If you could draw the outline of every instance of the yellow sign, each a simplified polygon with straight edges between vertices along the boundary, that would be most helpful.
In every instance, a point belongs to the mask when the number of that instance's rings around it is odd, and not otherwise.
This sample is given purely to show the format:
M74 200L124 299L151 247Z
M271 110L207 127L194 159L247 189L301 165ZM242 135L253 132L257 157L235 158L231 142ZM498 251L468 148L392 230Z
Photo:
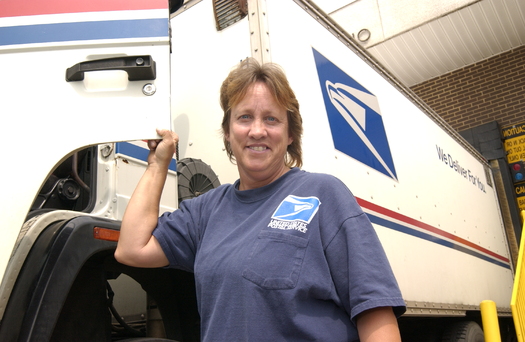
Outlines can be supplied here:
M521 185L515 185L515 192L518 205L519 209L521 210L525 210L525 184L523 183L519 184Z
M502 130L504 141L504 148L507 154L507 162L510 164L525 160L525 123L519 124L507 127Z

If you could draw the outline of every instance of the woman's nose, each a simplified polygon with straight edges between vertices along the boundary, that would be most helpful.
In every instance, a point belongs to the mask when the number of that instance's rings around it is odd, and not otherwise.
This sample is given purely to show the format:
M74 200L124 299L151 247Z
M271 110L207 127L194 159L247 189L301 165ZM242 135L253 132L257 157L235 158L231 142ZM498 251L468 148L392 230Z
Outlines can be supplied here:
M265 136L266 136L266 128L262 119L257 119L252 122L252 124L250 128L250 137L251 137L255 139L259 139Z

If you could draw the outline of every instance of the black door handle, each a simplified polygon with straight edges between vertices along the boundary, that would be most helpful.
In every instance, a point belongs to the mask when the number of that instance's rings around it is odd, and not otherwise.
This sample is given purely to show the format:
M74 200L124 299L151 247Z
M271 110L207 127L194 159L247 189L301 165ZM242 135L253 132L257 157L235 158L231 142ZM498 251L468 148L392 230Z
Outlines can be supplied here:
M103 59L81 62L74 65L66 70L66 82L81 81L84 79L84 73L91 71L122 70L127 72L129 81L148 80L154 80L156 77L156 65L151 56L147 55L143 56L129 56Z

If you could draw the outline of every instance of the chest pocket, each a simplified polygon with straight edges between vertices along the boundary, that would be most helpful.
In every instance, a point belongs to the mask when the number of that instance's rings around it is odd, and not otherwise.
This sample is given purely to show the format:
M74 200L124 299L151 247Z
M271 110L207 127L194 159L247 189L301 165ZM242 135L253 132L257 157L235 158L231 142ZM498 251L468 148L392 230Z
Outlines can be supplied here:
M308 243L308 239L280 232L266 231L262 231L259 235L251 253L247 261L247 265L242 274L244 278L266 289L291 289L295 287L297 283Z

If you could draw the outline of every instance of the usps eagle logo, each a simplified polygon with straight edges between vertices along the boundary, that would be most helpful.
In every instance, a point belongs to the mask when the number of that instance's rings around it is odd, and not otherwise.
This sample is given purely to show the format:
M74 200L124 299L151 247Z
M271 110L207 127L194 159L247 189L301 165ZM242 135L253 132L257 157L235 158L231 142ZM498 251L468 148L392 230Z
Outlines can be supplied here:
M397 176L384 127L377 97L313 48L314 57L322 90L326 110L328 117L334 145L337 150L396 180Z
M288 195L280 204L274 213L271 218L274 219L284 221L301 221L307 224L309 223L315 215L318 209L321 202L317 197L301 197L290 195Z

